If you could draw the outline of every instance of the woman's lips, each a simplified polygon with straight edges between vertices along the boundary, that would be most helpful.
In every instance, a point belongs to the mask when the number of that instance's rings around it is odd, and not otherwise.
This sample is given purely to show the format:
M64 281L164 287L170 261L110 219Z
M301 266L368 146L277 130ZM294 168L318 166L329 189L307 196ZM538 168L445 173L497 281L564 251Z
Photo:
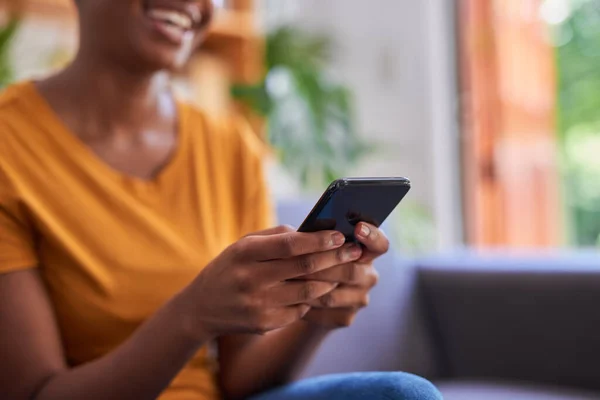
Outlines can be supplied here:
M144 0L143 6L147 14L153 17L177 24L184 24L186 28L190 29L201 24L204 16L203 2L184 0Z
M176 10L173 10L161 8L152 8L145 11L148 17L154 20L165 22L183 29L192 29L195 23L193 16L187 13Z
M190 30L184 29L178 26L172 25L167 22L157 20L153 20L152 24L156 32L157 32L164 38L171 43L178 46L182 45L189 38L193 37L194 32Z
M161 4L156 4L152 3L152 6L146 9L146 17L150 19L154 28L161 36L174 45L180 45L185 41L186 37L193 37L193 28L201 18L201 15L188 12L184 9L167 8ZM174 7L177 3L171 3ZM190 8L192 11L194 8Z

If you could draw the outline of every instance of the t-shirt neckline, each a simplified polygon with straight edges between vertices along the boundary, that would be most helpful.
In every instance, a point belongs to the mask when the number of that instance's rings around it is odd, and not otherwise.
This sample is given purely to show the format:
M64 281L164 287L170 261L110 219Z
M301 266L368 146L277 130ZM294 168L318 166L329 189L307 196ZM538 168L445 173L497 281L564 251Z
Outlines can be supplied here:
M153 186L168 178L180 163L186 150L187 144L186 109L185 104L176 99L177 137L177 143L168 159L160 169L150 178L144 178L122 172L108 164L75 134L71 131L36 87L34 81L27 81L22 86L31 94L30 99L35 102L36 112L45 114L44 121L44 129L51 131L54 139L59 142L70 151L74 152L81 162L91 163L97 169L119 180L127 182L137 186Z

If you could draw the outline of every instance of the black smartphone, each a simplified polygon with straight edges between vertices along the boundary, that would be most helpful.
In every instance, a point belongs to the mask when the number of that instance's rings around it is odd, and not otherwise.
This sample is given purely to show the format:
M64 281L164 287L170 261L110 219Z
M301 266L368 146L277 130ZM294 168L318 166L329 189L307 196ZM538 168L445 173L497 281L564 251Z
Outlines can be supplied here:
M298 230L300 232L315 232L325 230L335 230L344 234L348 243L356 241L354 234L355 226L360 222L366 222L378 227L385 221L407 194L412 186L408 178L347 178L334 181L325 192Z

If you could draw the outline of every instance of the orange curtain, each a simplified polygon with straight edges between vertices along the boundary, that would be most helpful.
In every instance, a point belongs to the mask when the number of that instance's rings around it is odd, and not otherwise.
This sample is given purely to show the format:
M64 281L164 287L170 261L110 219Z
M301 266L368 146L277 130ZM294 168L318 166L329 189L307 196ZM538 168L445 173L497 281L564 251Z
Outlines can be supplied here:
M549 42L545 24L539 18L540 0L458 0L459 10L461 91L463 102L463 167L465 187L465 213L468 243L477 247L547 247L557 245L560 241L561 210L559 200L555 129L556 81L553 50Z

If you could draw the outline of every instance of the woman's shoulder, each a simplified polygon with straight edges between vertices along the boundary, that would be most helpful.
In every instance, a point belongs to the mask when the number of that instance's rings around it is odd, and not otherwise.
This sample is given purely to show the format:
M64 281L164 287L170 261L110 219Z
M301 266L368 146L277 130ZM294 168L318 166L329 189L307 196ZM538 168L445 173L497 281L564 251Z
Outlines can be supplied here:
M5 88L0 91L0 152L3 148L2 144L6 142L12 134L20 130L15 128L25 123L32 117L26 111L23 106L26 102L29 95L28 90L28 83L24 82L11 85Z
M21 159L19 150L22 148L17 144L24 141L22 136L20 127L28 121L31 117L23 107L24 101L28 96L27 82L10 85L0 90L0 197L5 198L7 189L10 181L7 170L8 166L13 171L19 170L12 163L17 159Z
M0 90L0 152L5 147L9 147L11 151L23 147L16 144L37 143L40 136L35 136L36 132L43 132L45 114L45 110L42 102L36 93L34 83L30 81L26 81L13 84Z
M16 112L22 104L30 95L29 86L32 84L29 82L22 82L13 84L0 90L0 120L5 120L8 118L13 118L20 114Z
M15 134L19 136L36 129L41 126L34 122L42 117L43 109L36 94L33 82L27 81L13 84L0 90L0 140L7 140L11 134Z
M234 112L219 114L208 112L188 102L182 102L182 106L185 111L187 121L186 122L194 135L201 135L205 136L205 142L212 147L222 147L236 153L241 152L243 155L261 158L265 156L268 151L268 147L244 116Z

